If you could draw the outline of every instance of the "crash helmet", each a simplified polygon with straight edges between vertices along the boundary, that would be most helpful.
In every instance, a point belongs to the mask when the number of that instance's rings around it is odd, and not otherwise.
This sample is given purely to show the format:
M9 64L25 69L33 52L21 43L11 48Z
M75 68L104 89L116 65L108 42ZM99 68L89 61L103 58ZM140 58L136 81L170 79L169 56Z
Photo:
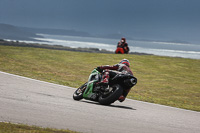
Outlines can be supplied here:
M124 37L123 37L120 39L122 40L120 41L125 43L126 42L126 38Z
M124 64L129 67L130 67L130 63L128 59L123 59L118 63L120 64Z

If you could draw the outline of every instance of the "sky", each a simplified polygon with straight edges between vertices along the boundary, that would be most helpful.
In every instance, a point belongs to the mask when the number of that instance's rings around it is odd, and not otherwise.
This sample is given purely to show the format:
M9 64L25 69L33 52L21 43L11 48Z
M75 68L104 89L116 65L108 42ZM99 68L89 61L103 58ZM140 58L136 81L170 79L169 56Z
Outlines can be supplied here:
M180 40L198 43L200 43L199 34L200 36L200 0L122 0L53 0L0 0L0 23L13 24L11 25L30 27L43 28L66 29L72 29L97 34L120 33L138 38L150 39L152 38L174 40Z

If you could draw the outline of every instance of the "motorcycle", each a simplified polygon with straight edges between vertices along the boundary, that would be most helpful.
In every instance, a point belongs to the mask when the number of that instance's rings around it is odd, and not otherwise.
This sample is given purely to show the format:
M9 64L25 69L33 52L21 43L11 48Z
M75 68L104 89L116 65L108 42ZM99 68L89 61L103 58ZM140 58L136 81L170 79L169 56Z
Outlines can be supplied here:
M91 72L91 73L87 82L81 86L74 92L73 97L74 100L79 100L83 99L90 100L98 102L103 105L109 105L113 103L117 100L119 99L119 98L127 88L129 89L135 85L136 85L137 81L137 78L129 74L124 74L120 72L119 72L112 78L110 78L108 87L105 91L101 85L96 84L96 83L101 81L102 77L101 73L95 69Z

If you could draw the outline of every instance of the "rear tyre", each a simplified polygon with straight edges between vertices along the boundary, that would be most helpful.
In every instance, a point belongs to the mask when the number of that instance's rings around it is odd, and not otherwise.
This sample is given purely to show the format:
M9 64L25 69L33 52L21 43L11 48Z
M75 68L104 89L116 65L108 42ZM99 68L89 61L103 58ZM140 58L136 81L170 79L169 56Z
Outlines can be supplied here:
M101 95L98 100L100 104L105 105L111 105L109 104L114 103L117 99L118 101L118 98L122 95L123 91L122 87L120 85L116 84L112 86L112 89L109 93Z
M73 99L75 100L79 100L83 99L83 94L87 86L87 82L84 84L75 91L73 95Z

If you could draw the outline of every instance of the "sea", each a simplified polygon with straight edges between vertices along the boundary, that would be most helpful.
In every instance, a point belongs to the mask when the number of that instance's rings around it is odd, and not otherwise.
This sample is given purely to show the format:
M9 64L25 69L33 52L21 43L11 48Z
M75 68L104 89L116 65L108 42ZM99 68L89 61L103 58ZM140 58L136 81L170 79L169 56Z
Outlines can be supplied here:
M161 56L177 57L195 59L200 59L200 44L181 43L156 41L146 41L128 40L127 38L127 42L131 52L143 53L156 55ZM117 42L120 41L120 37L119 39L111 39L99 38L89 37L69 36L57 35L41 34L37 34L39 35L43 37L44 38L34 38L39 41L32 42L28 41L25 42L36 43L54 45L59 45L66 46L74 48L79 48L77 47L84 48L94 48L103 49L114 52L116 50Z

